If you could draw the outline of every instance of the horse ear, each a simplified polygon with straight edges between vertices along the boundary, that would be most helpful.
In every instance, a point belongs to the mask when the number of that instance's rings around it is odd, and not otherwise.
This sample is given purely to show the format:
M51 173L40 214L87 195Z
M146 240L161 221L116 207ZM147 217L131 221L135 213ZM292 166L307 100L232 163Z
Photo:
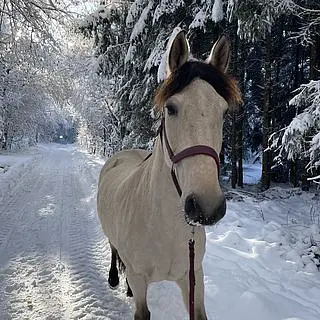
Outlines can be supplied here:
M189 57L189 45L187 40L185 36L185 31L181 30L175 37L169 46L167 66L168 75L173 72L175 71L185 63L186 63Z
M229 63L231 53L230 48L230 44L228 40L225 36L221 36L213 46L210 54L207 60L207 63L210 63L221 71L225 73L227 71Z

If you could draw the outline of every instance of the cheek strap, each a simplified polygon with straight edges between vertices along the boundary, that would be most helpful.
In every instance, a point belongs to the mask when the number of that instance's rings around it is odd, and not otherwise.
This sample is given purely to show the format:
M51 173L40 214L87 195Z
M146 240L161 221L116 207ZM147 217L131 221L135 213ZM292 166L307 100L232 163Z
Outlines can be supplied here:
M185 158L197 155L204 155L212 157L215 161L217 168L219 176L220 174L220 161L218 153L212 148L208 146L204 145L197 145L189 147L183 150L176 154L173 152L169 142L167 136L165 128L165 119L163 116L159 130L161 142L163 146L163 138L164 140L166 149L170 158L172 162L171 173L172 179L179 195L181 198L182 191L177 178L174 168L174 164L176 164Z

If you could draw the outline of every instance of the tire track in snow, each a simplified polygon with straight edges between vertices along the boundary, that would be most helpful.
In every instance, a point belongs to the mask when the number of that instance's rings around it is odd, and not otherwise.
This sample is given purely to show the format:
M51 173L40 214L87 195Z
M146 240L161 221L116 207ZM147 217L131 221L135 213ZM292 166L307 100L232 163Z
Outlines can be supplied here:
M33 169L35 160L23 168L26 171L20 175L20 179L19 184L15 185L11 190L10 194L2 198L2 202L0 210L0 257L2 256L1 252L4 248L6 246L6 242L9 241L11 233L13 232L16 226L16 222L21 220L25 211L25 207L30 197L39 187L41 177L39 176L34 177ZM31 190L25 187L30 185L32 186Z
M96 213L95 198L96 190L91 190L91 194L87 194L88 190L88 184L84 183L84 179L79 179L79 174L84 172L91 183L90 170L82 163L83 159L80 158L75 169L66 185L70 185L69 189L71 193L67 196L74 201L66 201L69 207L65 209L70 212L68 224L69 224L68 235L68 245L70 272L70 283L73 288L72 295L72 307L69 311L70 315L70 319L127 319L131 318L131 312L127 304L124 291L117 296L115 292L109 289L107 281L108 272L110 257L110 253L107 245L107 241L101 230L99 222Z
M96 184L97 176L93 176L84 156L70 148L49 149L43 151L43 156L36 166L32 166L12 194L12 198L7 202L3 212L9 212L8 220L1 215L1 236L3 240L0 253L0 312L1 320L12 319L131 319L131 312L125 296L124 290L116 293L108 288L107 278L110 255L105 237L102 233L95 211L95 189L91 187Z
M28 319L62 318L63 307L60 301L61 293L59 284L61 272L57 257L58 249L60 245L57 236L59 228L59 197L55 197L62 185L58 170L54 161L49 153L36 167L31 169L30 178L21 185L20 195L24 193L23 189L31 185L31 191L21 198L18 191L16 196L17 202L12 208L24 207L22 215L12 219L15 227L6 240L7 245L1 256L1 265L6 268L1 274L4 283L2 295L6 298L4 309L6 310L4 317L12 319L30 318Z
M130 300L125 297L124 278L120 291L113 291L109 289L107 282L110 254L106 239L102 233L96 213L95 195L99 169L91 159L70 147L54 146L41 151L36 164L26 165L27 171L16 176L21 177L19 185L13 185L1 208L0 217L0 236L2 243L0 249L0 320L30 319L34 320L73 319L115 319L119 320L132 319ZM290 315L304 319L318 319L320 287L319 276L297 271L294 267L287 266L280 256L282 250L275 252L272 243L258 241L254 245L247 235L260 226L252 216L252 211L259 215L252 200L241 203L242 215L235 214L235 207L229 214L235 215L224 220L223 225L214 228L215 236L208 231L207 252L205 262L207 311L210 319L289 319ZM172 286L159 286L149 300L154 319L188 319L181 314L183 307L179 289ZM254 231L252 238L260 237L262 233ZM250 215L250 220L243 216L243 212ZM243 234L238 224L239 219L243 228ZM281 304L288 305L282 311Z

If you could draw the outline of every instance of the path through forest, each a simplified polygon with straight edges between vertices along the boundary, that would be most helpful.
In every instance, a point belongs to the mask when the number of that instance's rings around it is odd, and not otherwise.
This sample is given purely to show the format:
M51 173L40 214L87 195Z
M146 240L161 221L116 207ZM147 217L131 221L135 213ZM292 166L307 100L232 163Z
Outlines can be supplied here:
M0 164L5 164L5 171L0 174L0 319L131 319L133 306L130 298L125 297L124 279L118 292L108 288L107 275L110 258L110 253L96 214L96 196L98 175L103 162L83 153L74 146L46 145L24 154L0 155ZM273 189L258 200L245 193L229 193L230 198L226 217L218 226L207 229L207 254L205 260L206 303L209 319L226 320L263 320L294 319L317 320L320 314L320 274L317 269L317 252L310 250L306 239L313 233L315 242L319 233L316 211L312 222L309 205L319 206L319 199L315 193L307 194L289 190ZM148 296L150 308L154 313L153 319L188 319L179 292L174 284L165 282L151 286ZM262 211L265 219L260 218Z

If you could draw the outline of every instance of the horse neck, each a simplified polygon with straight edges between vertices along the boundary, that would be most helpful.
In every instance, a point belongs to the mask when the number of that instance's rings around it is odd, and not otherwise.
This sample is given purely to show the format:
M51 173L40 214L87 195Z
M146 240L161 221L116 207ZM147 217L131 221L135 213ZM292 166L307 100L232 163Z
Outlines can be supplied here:
M169 234L173 229L180 228L178 233L180 237L190 238L191 232L195 232L197 240L200 235L203 242L204 229L196 227L195 231L192 227L188 227L185 222L183 217L179 194L178 193L171 176L171 169L166 162L163 147L160 139L158 136L152 156L149 159L148 167L147 171L150 178L150 189L152 190L149 199L155 212L160 212L160 215L157 215L157 219L165 221Z
M155 146L152 157L150 159L150 176L151 182L150 180L151 185L156 192L161 192L162 196L166 197L166 201L173 200L171 201L179 202L179 197L171 177L170 169L167 164L165 159L164 152L161 140L160 140L159 135L156 140Z

